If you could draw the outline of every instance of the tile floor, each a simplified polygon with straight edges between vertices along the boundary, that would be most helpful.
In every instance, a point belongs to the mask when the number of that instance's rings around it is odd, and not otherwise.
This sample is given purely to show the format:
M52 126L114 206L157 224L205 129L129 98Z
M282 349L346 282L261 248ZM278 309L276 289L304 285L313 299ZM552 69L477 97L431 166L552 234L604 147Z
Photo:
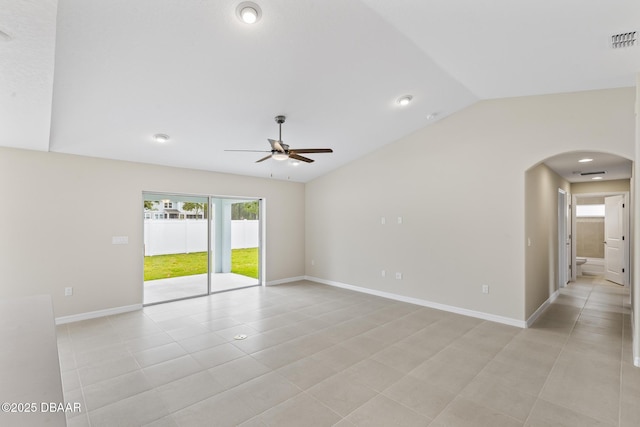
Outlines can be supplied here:
M251 288L200 298L148 307L141 311L59 326L59 352L66 401L80 402L86 411L68 418L68 426L342 426L637 426L640 419L640 369L632 366L628 298L625 289L596 278L585 277L565 289L532 329L522 329L307 282L264 288ZM233 340L237 334L247 334L246 340Z

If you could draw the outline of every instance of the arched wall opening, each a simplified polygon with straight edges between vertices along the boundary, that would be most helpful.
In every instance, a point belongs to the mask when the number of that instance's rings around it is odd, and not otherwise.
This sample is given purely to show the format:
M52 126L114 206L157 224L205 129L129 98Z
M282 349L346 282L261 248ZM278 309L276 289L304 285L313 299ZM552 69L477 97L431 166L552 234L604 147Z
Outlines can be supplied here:
M529 326L558 295L559 289L563 286L564 278L568 281L575 277L575 229L575 222L571 222L571 195L594 195L627 194L629 224L626 231L626 237L629 244L626 263L624 267L629 274L628 284L633 283L632 255L633 217L633 182L632 178L633 164L632 160L612 153L591 151L570 151L549 157L529 168L525 173L525 315ZM563 192L568 200L566 215L568 223L563 224L567 230L566 235L562 233L563 228L561 202ZM567 254L564 259L570 262L570 267L562 264L563 255L562 240L567 238ZM563 267L569 271L563 277ZM588 162L579 162L584 159L593 159Z

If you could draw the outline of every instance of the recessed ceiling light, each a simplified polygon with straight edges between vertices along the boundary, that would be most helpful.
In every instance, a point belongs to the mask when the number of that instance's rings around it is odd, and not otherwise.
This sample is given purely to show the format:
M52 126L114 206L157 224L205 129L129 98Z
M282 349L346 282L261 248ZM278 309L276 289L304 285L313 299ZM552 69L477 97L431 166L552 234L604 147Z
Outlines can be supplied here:
M404 95L406 96L402 96L397 99L397 103L401 106L406 106L412 101L413 97L410 95Z
M597 177L593 177L592 180L601 180L604 178L600 176L595 176Z
M159 143L166 143L170 138L168 135L164 134L155 134L153 137L154 140Z
M250 2L243 2L238 5L236 9L236 14L239 19L243 22L247 24L253 24L259 21L262 15L261 9L256 3L248 1Z
M593 159L591 158L584 158L579 160L580 163L585 163L593 161Z

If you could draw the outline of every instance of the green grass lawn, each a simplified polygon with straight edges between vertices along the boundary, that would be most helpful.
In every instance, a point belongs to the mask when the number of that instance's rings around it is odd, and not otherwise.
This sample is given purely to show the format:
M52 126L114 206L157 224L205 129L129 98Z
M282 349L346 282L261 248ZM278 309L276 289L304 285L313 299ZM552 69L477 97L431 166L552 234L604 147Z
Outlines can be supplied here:
M151 256L146 256L144 263L144 279L145 281L207 273L207 252L198 252L196 253L163 255ZM258 278L258 248L248 248L246 249L233 249L231 258L232 266L231 272L238 274L254 278Z

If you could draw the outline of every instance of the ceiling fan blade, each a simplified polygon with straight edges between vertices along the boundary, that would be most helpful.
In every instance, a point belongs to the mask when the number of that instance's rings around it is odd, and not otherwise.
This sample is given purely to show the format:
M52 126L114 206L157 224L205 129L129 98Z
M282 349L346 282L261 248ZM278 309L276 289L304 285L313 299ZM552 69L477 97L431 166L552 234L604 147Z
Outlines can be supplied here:
M333 150L328 148L324 149L314 149L310 148L308 149L291 149L290 152L295 153L333 153Z
M271 152L268 150L261 150L237 149L228 149L223 151L232 152Z
M266 160L272 157L270 156L272 155L269 155L256 161L256 163L258 163Z
M289 153L289 158L292 159L301 161L309 163L311 163L315 161L311 159L297 154L292 152Z
M277 141L272 139L268 139L269 143L270 142L272 149L273 150L281 152L285 152L286 150L283 148L282 143L281 141Z

